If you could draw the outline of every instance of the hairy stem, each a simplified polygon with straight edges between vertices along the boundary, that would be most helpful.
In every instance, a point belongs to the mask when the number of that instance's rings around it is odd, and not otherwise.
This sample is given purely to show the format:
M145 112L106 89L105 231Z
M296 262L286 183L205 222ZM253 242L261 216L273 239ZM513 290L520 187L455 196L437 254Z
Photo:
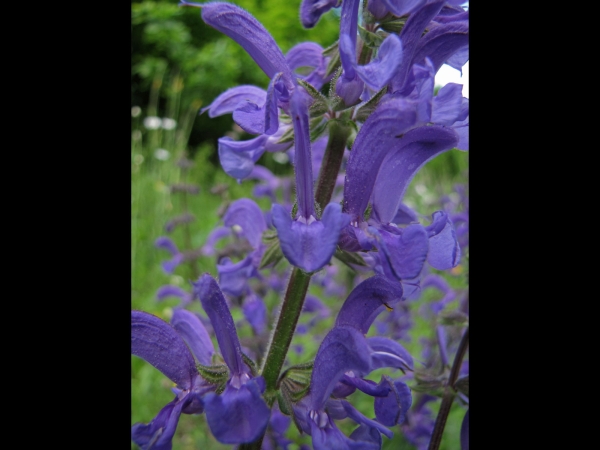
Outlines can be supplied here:
M305 297L310 280L310 276L298 268L294 268L289 281L284 299L273 335L268 348L267 355L263 362L260 372L265 379L267 393L275 392L277 386L277 382L302 309Z
M327 145L320 170L318 184L316 189L315 200L320 206L322 211L331 199L337 178L342 162L347 140L350 134L349 128L340 124L335 120L329 121L329 137Z
M469 330L468 326L463 335L456 354L446 386L440 409L438 413L429 445L428 450L438 450L440 445L442 436L455 394L454 385L458 377L461 365L467 349L469 341Z

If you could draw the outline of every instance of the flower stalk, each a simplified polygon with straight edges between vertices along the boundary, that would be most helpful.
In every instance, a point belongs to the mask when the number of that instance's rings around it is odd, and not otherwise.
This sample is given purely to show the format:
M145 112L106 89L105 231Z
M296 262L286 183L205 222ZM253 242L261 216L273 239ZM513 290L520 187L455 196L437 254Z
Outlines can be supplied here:
M429 445L428 450L438 450L440 445L445 426L455 395L454 385L459 375L461 365L467 349L469 341L469 329L468 326L461 339L451 370L450 375L445 388L444 394L436 420Z

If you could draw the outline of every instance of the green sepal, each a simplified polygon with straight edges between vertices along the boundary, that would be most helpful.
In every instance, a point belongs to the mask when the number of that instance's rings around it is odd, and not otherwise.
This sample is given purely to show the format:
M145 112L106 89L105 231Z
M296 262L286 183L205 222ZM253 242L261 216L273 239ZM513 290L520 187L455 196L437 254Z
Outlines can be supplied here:
M373 113L378 105L381 98L387 91L387 85L378 92L368 101L356 111L355 118L356 121L363 122Z
M338 48L339 41L337 41L322 52L323 56L328 56L331 58L326 68L325 77L329 77L333 73L341 66L341 61L339 51L339 46Z
M248 365L251 370L253 377L256 377L258 374L258 369L256 363L249 357L244 353L240 351L243 360L246 365Z
M454 384L454 388L458 391L469 397L469 375L459 378Z
M327 128L329 120L324 120L322 116L318 116L320 117L315 117L310 119L309 123L310 127L310 139L313 143Z
M383 19L379 24L380 28L390 33L400 33L404 27L407 19L407 17L399 18L393 17L395 16L390 16L391 20L387 20Z
M339 40L338 40L323 50L322 55L326 57L331 57L333 56L337 53L339 53L339 49L338 44L339 46Z
M362 257L356 253L346 251L342 250L338 247L334 253L334 257L343 263L347 266L354 271L356 272L355 265L362 266L368 266Z
M284 414L290 416L292 415L293 411L292 405L290 401L285 398L281 392L282 391L277 391L277 399L280 411Z
M268 244L272 242L273 240L278 238L278 235L276 231L272 230L267 230L263 232L262 237L262 241L263 243Z
M225 364L219 365L205 366L201 364L197 363L196 366L199 373L201 377L214 384L219 384L227 381L229 377L229 373L228 368Z
M303 87L304 87L307 92L314 100L314 101L309 108L310 117L314 117L321 116L326 113L329 109L328 102L327 98L311 85L303 79L298 79L298 83Z
M283 371L279 378L278 385L285 379L291 379L300 383L310 383L310 378L314 364L314 361L310 361L310 362L294 365Z
M275 266L283 257L283 253L282 253L279 240L278 239L271 242L269 246L264 252L259 265L259 270L271 266Z
M225 390L227 382L227 380L225 380L218 383L216 388L215 393L219 395Z
M296 214L297 216L298 209L298 205L297 200L295 200L293 206L292 205L291 216L292 220L295 220Z
M284 395L287 400L292 403L296 403L308 394L310 383L310 379L306 383L302 382L297 382L289 378L285 378L281 384L281 391Z
M294 141L294 128L290 127L281 137L277 142L278 144L282 144L292 142Z
M363 216L364 216L364 221L368 221L369 220L372 213L373 206L370 202L367 207Z
M341 75L342 71L341 65L330 82L329 96L328 94L329 101L329 105L332 111L342 111L347 109L355 105L346 105L344 101L341 97L336 94L335 88L337 81Z
M371 32L362 27L363 26L358 25L358 31L361 38L364 42L367 47L375 49L379 47L383 41L385 37L379 34Z
M457 310L453 310L449 311L443 311L438 315L438 320L441 325L466 326L468 325L469 318L464 312Z

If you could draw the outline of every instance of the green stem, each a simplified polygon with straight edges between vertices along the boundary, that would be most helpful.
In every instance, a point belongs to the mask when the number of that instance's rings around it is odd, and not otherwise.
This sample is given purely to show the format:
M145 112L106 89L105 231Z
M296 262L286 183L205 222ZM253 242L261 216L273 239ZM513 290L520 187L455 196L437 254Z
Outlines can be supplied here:
M456 354L446 386L440 409L438 413L429 445L428 450L438 450L440 445L447 418L451 408L451 406L455 396L454 385L458 377L461 365L469 343L469 329L468 327L463 335Z
M315 195L315 199L322 211L331 199L337 178L341 165L347 140L351 132L349 128L341 124L336 120L330 120L329 125L329 137L322 163Z
M310 276L298 268L294 268L292 272L282 306L277 320L277 324L273 334L267 351L267 355L263 362L260 372L265 379L266 385L266 396L269 397L274 393L277 387L277 382L302 309L310 280Z

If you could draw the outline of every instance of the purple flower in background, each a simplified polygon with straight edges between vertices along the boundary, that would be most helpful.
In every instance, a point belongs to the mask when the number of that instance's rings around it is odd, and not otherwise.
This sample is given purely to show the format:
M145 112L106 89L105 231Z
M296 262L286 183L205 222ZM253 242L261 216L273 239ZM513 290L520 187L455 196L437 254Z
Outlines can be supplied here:
M154 366L175 383L176 397L164 407L149 424L135 424L132 428L132 440L143 449L170 450L173 436L181 413L192 414L202 413L204 409L203 396L216 387L209 383L199 375L191 349L200 362L211 358L212 344L198 318L188 311L176 310L174 314L175 327L149 313L133 310L131 314L131 353L142 358ZM192 324L196 329L192 331L183 323ZM177 328L183 329L182 337Z
M235 263L228 257L221 258L217 265L217 271L219 275L219 282L223 291L231 296L240 296L248 294L250 290L248 280L253 277L260 278L258 267L265 248L261 241L263 232L268 228L263 213L254 201L246 198L242 198L235 201L230 204L223 218L224 227L216 229L220 230L214 237L232 235L239 240L244 240L251 250L242 260ZM226 230L231 230L227 234Z
M183 307L190 303L193 299L193 294L187 292L181 288L177 286L171 285L162 285L158 290L156 294L157 301L161 301L168 297L178 297L181 301L179 305L181 307Z
M232 317L223 295L216 281L208 274L203 274L194 285L194 290L200 301L212 324L222 356L230 372L230 376L222 393L208 393L204 398L204 406L208 424L212 433L218 441L227 444L236 444L252 442L263 434L269 421L270 411L262 397L265 387L264 379L253 375L250 367L243 362L241 347Z
M172 256L171 260L163 261L161 265L165 273L172 274L174 270L178 265L182 263L184 259L184 255L179 251L177 247L171 239L167 237L159 237L155 242L155 247L166 250L170 252Z

